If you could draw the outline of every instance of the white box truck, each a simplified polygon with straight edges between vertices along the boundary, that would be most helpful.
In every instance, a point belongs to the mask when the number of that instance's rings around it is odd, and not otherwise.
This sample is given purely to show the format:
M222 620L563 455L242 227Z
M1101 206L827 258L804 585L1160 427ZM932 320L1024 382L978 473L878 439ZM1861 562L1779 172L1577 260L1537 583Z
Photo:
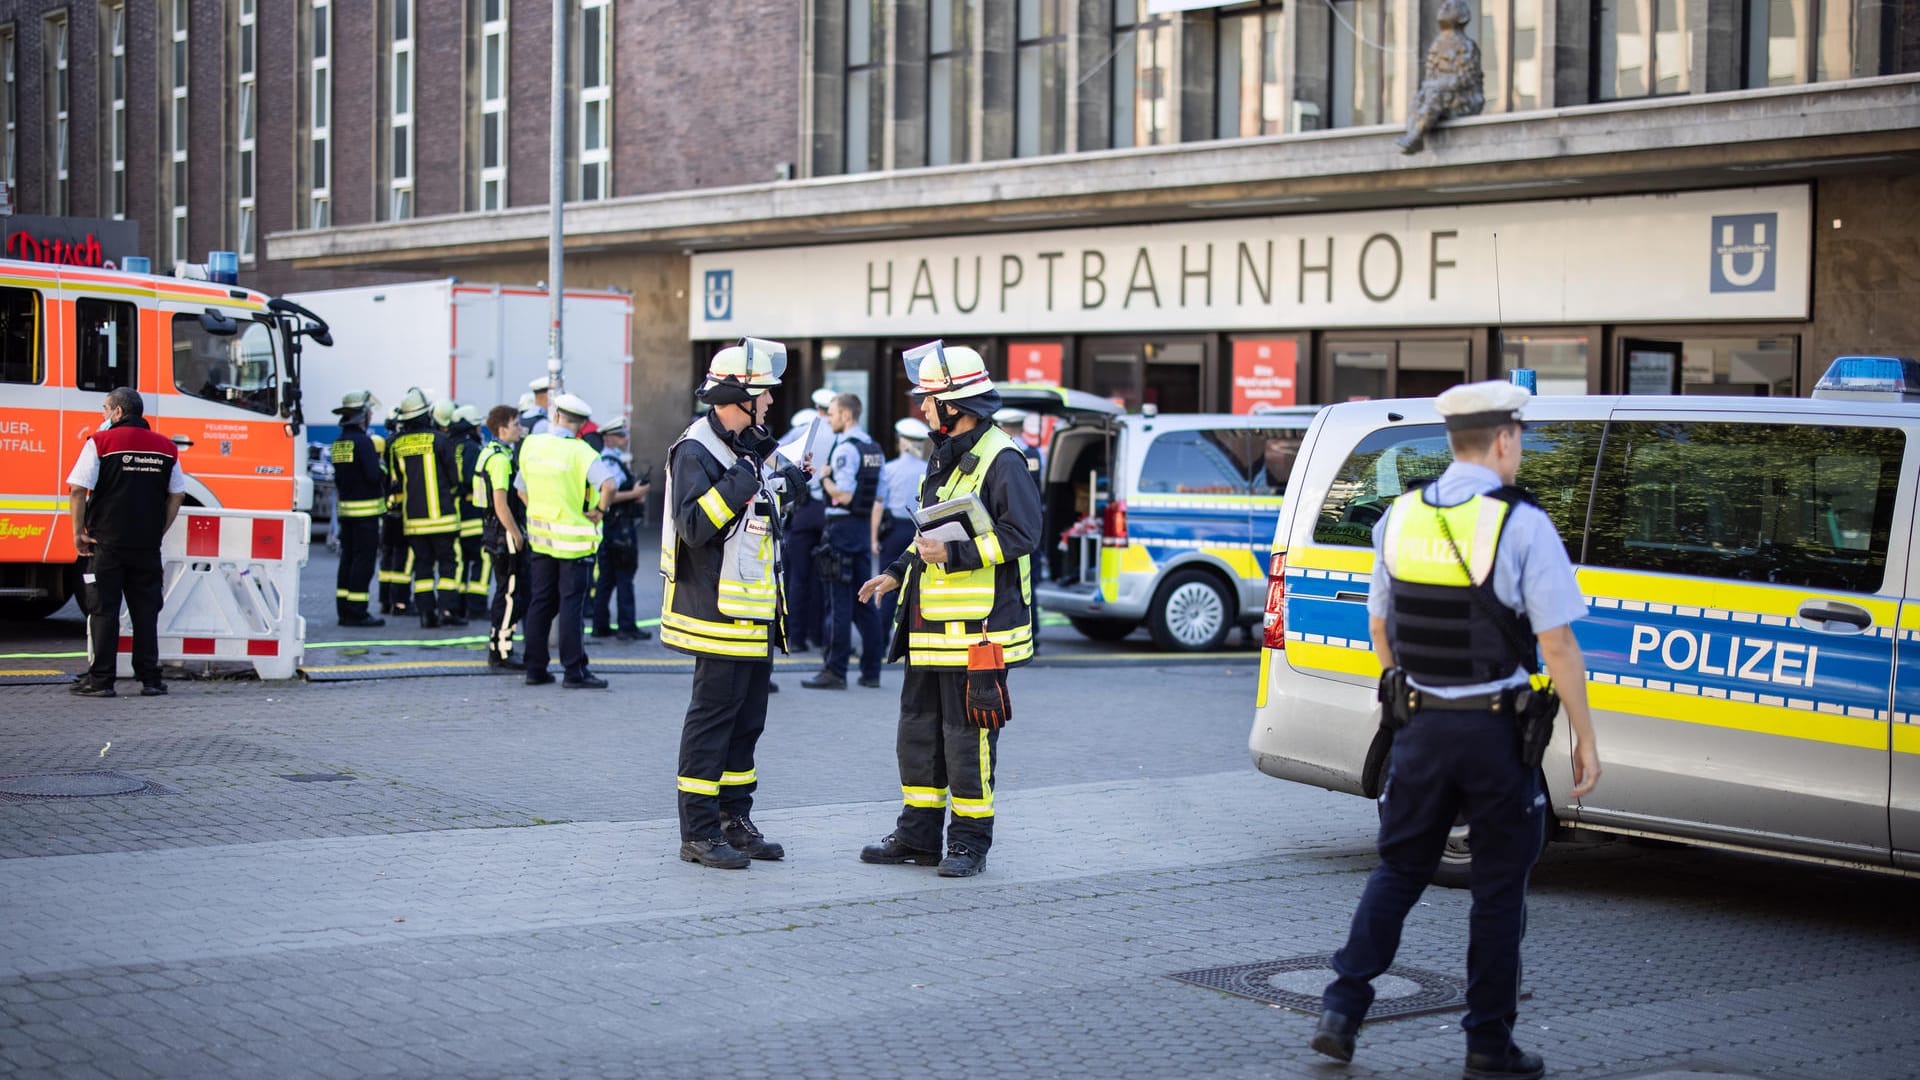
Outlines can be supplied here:
M486 409L499 404L516 405L530 380L547 373L549 301L544 289L438 280L288 294L292 299L328 320L334 343L331 348L308 346L301 376L309 442L326 444L337 438L338 428L331 411L348 391L369 389L382 404L376 427L412 386L419 386L433 401L448 397ZM604 422L629 410L632 298L624 293L567 290L563 308L564 389L585 399L593 407L595 420Z

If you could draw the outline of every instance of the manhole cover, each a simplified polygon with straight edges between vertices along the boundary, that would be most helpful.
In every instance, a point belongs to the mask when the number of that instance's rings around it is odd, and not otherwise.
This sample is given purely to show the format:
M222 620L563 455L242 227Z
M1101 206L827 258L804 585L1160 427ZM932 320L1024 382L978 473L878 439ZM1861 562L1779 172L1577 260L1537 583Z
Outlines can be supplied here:
M1287 959L1174 973L1170 978L1317 1016L1321 1011L1321 992L1334 977L1329 953ZM1369 1022L1464 1009L1466 1005L1464 979L1422 969L1396 965L1374 981L1377 996L1368 1014Z
M0 794L29 798L83 798L131 794L147 790L148 782L138 777L114 771L89 771L85 772L53 773L0 777Z
M280 778L295 782L303 783L352 781L356 779L356 775L343 773L314 773L312 774L282 774Z

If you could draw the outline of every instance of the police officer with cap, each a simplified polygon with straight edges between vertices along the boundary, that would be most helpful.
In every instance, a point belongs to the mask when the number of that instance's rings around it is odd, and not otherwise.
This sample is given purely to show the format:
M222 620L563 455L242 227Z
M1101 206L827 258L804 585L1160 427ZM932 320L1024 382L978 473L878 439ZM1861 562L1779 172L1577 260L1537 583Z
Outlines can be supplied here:
M589 593L602 522L609 508L617 476L611 466L576 436L592 412L587 401L565 392L553 400L547 431L527 436L520 445L518 474L514 482L526 502L530 549L528 612L524 624L526 685L546 685L555 681L548 669L548 633L557 620L560 658L564 671L564 689L603 689L609 684L589 671L584 644L584 604Z
M399 497L404 534L410 551L412 571L412 603L418 608L422 628L466 626L458 556L462 472L454 444L445 432L434 426L433 408L422 389L411 387L396 410L400 425L387 447L388 474Z
M1025 425L1030 413L1021 409L1009 407L998 410L993 417L994 422L1017 443L1025 456L1028 470L1038 490L1044 491L1041 452L1027 441L1025 435Z
M697 396L710 410L694 420L669 450L660 546L664 582L660 640L667 647L696 657L691 698L683 726L677 780L682 860L720 869L745 869L751 859L782 859L783 847L766 839L749 817L757 781L754 750L765 725L773 649L784 648L782 569L778 560L781 515L790 501L807 498L808 476L796 465L772 460L779 446L765 425L772 395L786 369L786 349L779 342L749 338L715 353Z
M894 831L860 853L868 863L938 865L940 876L964 877L980 873L992 842L995 811L993 778L1000 730L1012 710L1004 694L1005 670L1031 660L1034 638L1029 562L1041 530L1041 504L1016 443L990 421L1001 401L978 352L937 341L907 351L904 357L934 445L921 488L921 507L973 496L983 505L990 527L957 541L917 535L913 547L860 589L861 602L900 589L902 610L891 644L890 659L906 659L896 743L904 806ZM975 668L972 652L977 643L997 665ZM981 692L999 681L995 708L982 708ZM941 856L943 823L950 804L953 817L945 832L945 856Z
M551 379L547 376L538 376L528 383L528 394L532 396L529 403L523 396L522 405L522 422L527 434L542 434L547 432L549 422L549 397L551 386Z
M340 418L341 435L329 447L336 495L335 507L339 525L340 551L336 580L336 614L340 627L376 627L385 625L385 620L369 613L370 590L380 553L380 521L386 510L386 482L380 453L367 429L371 410L379 405L368 390L345 393L340 406L332 411Z
M825 535L832 557L826 564L831 573L820 574L828 612L828 633L822 670L800 684L808 689L845 689L852 634L857 627L862 640L859 685L877 689L884 650L878 608L854 601L857 584L870 578L872 567L872 510L876 503L885 454L859 424L863 404L856 394L839 394L831 401L828 418L837 437L822 484L829 503L825 512Z
M638 480L631 468L628 419L621 415L599 430L602 441L601 457L617 474L609 511L602 525L602 540L595 573L592 613L593 635L598 641L612 636L624 642L651 638L650 632L636 625L634 581L638 566L637 529L650 486Z
M1572 796L1591 793L1602 772L1586 699L1584 661L1571 624L1587 612L1563 542L1547 515L1515 484L1522 455L1524 388L1491 380L1452 387L1435 400L1445 422L1454 461L1436 481L1398 496L1374 529L1375 561L1369 601L1370 631L1392 724L1403 723L1393 735L1378 838L1380 863L1367 882L1346 943L1331 961L1337 977L1324 992L1322 1018L1310 1045L1322 1054L1347 1062L1374 993L1371 984L1393 961L1403 921L1438 867L1451 827L1463 816L1470 830L1474 876L1465 1035L1467 1080L1543 1076L1543 1060L1514 1042L1528 877L1542 847L1547 804L1536 766L1523 760L1516 714L1527 715L1541 659L1564 706L1572 735Z
M789 649L794 652L806 651L815 640L824 651L827 645L827 584L817 571L816 550L824 541L827 500L822 483L826 472L823 467L835 441L828 415L834 395L828 388L818 388L811 394L812 416L803 423L800 415L794 416L795 428L782 443L785 457L814 468L807 500L796 507L784 532L783 561L787 569Z
M871 546L878 567L889 567L911 546L915 530L910 511L918 504L919 488L926 471L925 459L930 445L930 430L924 421L916 417L906 417L896 422L894 428L897 438L897 456L883 465L879 488L870 523ZM880 626L883 634L891 635L899 593L891 590L879 600Z

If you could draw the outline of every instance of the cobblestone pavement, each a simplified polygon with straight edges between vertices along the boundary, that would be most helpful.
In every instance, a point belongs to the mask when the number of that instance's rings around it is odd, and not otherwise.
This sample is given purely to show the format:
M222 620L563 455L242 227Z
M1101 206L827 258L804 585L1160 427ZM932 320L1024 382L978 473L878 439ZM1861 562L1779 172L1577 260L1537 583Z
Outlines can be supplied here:
M677 861L672 775L685 676L630 674L600 694L524 688L511 679L437 678L334 684L181 683L167 699L75 700L56 686L0 689L0 774L111 768L164 785L166 794L0 802L0 1072L23 1076L1004 1076L1457 1077L1458 1012L1369 1024L1354 1066L1327 1065L1304 1049L1312 1018L1166 978L1174 972L1324 953L1338 946L1371 858L1372 807L1362 801L1270 780L1246 764L1251 668L1129 665L1017 672L1018 718L1004 736L998 841L981 878L951 882L923 868L862 866L853 852L887 831L896 808L891 729L898 673L879 692L807 693L790 680L762 744L758 821L791 855L740 873L702 870ZM1552 848L1535 874L1521 1038L1563 1076L1636 1077L1689 1073L1858 1078L1920 1073L1918 883L1725 853L1623 844ZM1400 962L1448 974L1464 967L1467 896L1434 889L1411 919ZM300 774L349 774L335 782L290 782Z

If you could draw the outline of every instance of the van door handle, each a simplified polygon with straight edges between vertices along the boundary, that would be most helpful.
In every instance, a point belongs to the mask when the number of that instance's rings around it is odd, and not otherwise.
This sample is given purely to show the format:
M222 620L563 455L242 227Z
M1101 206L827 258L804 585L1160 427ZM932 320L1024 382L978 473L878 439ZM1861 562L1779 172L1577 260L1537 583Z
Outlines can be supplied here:
M1810 601L1801 605L1798 611L1799 621L1813 629L1836 632L1831 624L1840 623L1859 631L1867 630L1872 624L1871 615L1863 608L1850 604L1832 601Z
M171 441L177 446L183 449L192 447L195 443L192 439L186 436L178 434L171 436Z

